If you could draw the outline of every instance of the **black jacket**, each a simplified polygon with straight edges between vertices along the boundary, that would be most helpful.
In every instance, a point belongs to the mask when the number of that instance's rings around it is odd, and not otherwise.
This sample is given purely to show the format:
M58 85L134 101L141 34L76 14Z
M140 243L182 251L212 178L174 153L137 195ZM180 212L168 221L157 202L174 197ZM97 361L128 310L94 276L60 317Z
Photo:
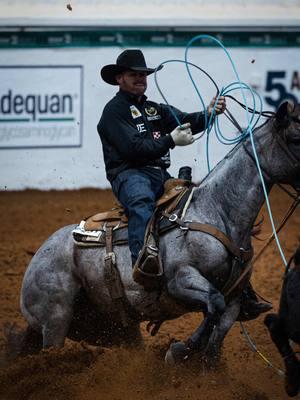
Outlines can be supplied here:
M120 90L112 100L107 103L97 127L102 142L107 178L110 182L122 171L131 168L136 168L144 166L160 166L167 169L170 165L170 160L169 149L174 148L175 145L172 138L169 134L178 125L168 106L149 101L145 95L139 103L135 96ZM205 123L204 114L200 112L196 113L185 113L173 107L172 108L182 125L183 124L190 121L193 134L203 131Z

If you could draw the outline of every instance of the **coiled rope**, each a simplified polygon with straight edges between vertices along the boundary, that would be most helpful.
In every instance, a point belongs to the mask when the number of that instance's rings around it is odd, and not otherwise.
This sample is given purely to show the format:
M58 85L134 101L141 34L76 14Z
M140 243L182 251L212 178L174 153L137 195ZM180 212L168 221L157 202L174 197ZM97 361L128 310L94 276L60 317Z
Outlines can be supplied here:
M208 174L211 170L209 160L209 135L212 129L214 118L216 121L215 126L215 130L217 138L221 143L229 145L236 144L245 139L249 135L257 168L262 185L267 208L273 232L284 266L287 267L287 262L277 235L271 208L265 183L254 143L253 129L257 124L263 112L262 107L263 102L261 96L247 84L241 81L234 62L225 46L217 39L210 35L203 34L196 36L189 41L186 47L184 60L167 60L161 63L155 70L154 77L157 88L164 101L168 106L178 125L181 126L179 119L168 102L158 83L157 74L158 70L164 64L177 62L185 64L189 77L193 85L201 103L205 117L205 129L203 134L206 133L206 153L208 169ZM188 61L188 52L194 42L201 39L208 39L217 43L224 51L229 60L237 80L220 90L211 76L201 68L194 64ZM219 125L218 116L215 111L216 104L220 96L226 95L235 90L240 90L242 95L248 124L245 130L242 130L239 136L233 139L226 138L222 133ZM207 111L203 99L191 73L190 66L192 66L204 73L213 83L217 91L216 99L213 110L208 120ZM253 108L249 108L245 94L245 90L249 90L253 100ZM256 121L254 121L254 115L257 113L256 108L255 95L259 100L260 109ZM252 109L252 117L249 116Z

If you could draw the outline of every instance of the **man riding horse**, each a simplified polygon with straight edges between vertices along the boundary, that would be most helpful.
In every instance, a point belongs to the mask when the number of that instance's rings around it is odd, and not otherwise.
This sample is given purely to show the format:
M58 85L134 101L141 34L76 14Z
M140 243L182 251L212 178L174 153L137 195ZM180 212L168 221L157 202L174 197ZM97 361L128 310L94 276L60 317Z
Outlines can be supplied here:
M203 112L186 113L164 104L159 104L148 100L145 94L147 87L147 76L153 73L155 69L147 67L143 53L139 50L125 50L118 57L116 63L104 66L101 71L102 79L109 84L119 86L119 91L106 105L97 127L102 143L107 178L111 184L113 192L124 208L128 218L128 237L133 269L139 267L139 256L144 244L144 238L147 225L154 211L156 200L164 193L164 184L170 177L167 169L170 165L170 150L177 146L185 146L194 142L193 135L205 130L205 116ZM259 303L254 293L249 286L243 297L243 312L247 319L255 318L261 313L267 311L271 308L269 304ZM207 113L209 118L215 107L215 114L222 114L226 108L225 98L221 95L217 102L214 96L207 108ZM183 126L177 126L172 111L176 114ZM143 262L143 268L148 267Z

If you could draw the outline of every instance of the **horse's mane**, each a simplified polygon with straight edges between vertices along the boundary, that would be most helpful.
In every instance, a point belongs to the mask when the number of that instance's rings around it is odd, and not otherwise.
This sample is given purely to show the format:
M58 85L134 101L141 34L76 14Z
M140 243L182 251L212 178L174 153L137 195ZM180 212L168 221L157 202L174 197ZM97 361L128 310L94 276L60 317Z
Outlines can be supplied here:
M249 133L247 136L246 136L229 151L214 167L201 181L197 184L198 188L206 182L206 180L216 173L223 165L226 161L231 159L247 139L248 141L250 137ZM274 117L269 117L271 118L268 118L260 125L253 130L253 134L257 133L260 130L266 126Z

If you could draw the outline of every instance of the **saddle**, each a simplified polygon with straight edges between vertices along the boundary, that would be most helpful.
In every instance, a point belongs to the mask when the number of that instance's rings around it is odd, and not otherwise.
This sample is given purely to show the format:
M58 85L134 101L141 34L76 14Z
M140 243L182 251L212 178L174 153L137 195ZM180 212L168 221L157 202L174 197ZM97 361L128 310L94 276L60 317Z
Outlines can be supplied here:
M128 244L128 236L127 232L128 220L124 209L120 203L117 203L111 210L99 213L88 217L79 224L73 231L73 237L76 244L80 246L106 246L106 238L108 229L112 229L112 244L117 245ZM164 189L164 193L156 204L156 209L153 215L157 214L157 210L164 211L171 214L178 206L181 201L191 190L192 184L188 181L180 179L170 179L165 182Z

